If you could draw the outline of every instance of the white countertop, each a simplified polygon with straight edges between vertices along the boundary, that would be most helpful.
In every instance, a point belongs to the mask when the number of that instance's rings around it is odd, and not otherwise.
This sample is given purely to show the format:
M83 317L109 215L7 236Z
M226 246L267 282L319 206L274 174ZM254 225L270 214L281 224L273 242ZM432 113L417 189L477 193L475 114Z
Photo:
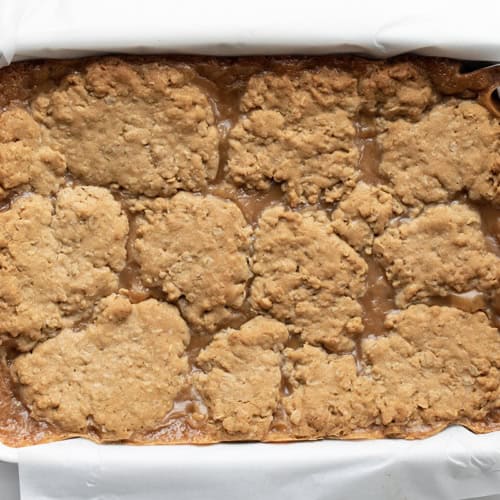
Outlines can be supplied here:
M19 481L18 468L17 464L13 464L2 462L0 462L0 500L19 500L20 497L19 492Z

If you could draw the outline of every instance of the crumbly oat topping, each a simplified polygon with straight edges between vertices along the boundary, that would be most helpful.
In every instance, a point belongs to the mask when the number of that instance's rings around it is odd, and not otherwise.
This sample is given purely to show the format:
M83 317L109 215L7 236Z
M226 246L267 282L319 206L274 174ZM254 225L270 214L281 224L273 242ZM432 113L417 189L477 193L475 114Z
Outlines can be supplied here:
M107 190L99 187L81 187L61 189L53 201L35 194L16 199L8 211L0 212L0 339L12 338L19 349L30 350L37 341L44 340L62 328L71 328L87 317L96 303L102 298L119 290L119 273L125 266L126 251L125 244L128 231L127 219L120 205Z
M300 334L304 340L313 344L322 344L333 350L340 351L352 350L354 344L352 335L363 330L361 305L355 300L366 292L367 263L351 247L335 235L327 214L318 210L298 212L290 211L281 205L265 210L259 220L255 236L252 270L255 275L251 288L250 301L254 307L285 323L292 333Z
M358 251L364 251L368 254L372 254L372 249L374 237L382 234L391 220L405 212L403 205L392 195L386 186L377 186L369 185L363 182L359 182L351 194L340 203L332 215L332 230Z
M277 321L259 316L242 325L238 330L230 329L219 332L197 358L196 362L203 370L194 374L194 384L208 406L211 419L221 423L224 431L233 437L239 437L243 439L263 439L269 430L280 396L281 373L280 368L280 352L288 337L286 326Z
M64 156L70 172L86 183L104 186L117 185L135 194L156 195L170 195L181 189L200 191L216 176L218 164L218 135L214 120L214 114L207 94L194 83L190 72L176 68L154 64L132 65L118 60L105 64L97 62L89 65L83 74L70 74L60 86L38 96L32 104L34 117L41 125L43 141Z
M389 179L394 188L396 195L405 203L412 205L423 203L442 202L450 200L454 195L466 191L471 200L484 200L500 206L500 121L494 117L482 106L475 102L452 99L445 103L437 105L418 121L414 123L400 119L392 122L382 122L383 131L379 138L383 151L380 167L381 174Z
M191 326L213 332L230 319L232 314L242 306L246 295L246 284L250 276L247 259L252 230L247 224L240 210L233 202L210 196L202 197L187 193L180 193L169 200L159 199L152 201L137 202L133 210L141 212L137 224L137 238L133 244L133 255L140 269L139 273L146 285L161 287L169 301L178 301L184 315Z
M58 425L64 432L77 433L99 432L104 440L130 439L134 432L151 430L157 427L173 405L174 399L185 383L188 365L185 349L189 341L189 330L175 307L150 299L134 305L122 296L111 295L100 303L94 317L88 326L78 331L64 330L56 337L37 346L32 353L24 354L15 360L12 369L15 380L19 383L21 397L36 417Z
M438 422L454 422L465 418L474 421L481 421L488 413L498 410L500 401L500 360L499 356L500 336L497 329L492 327L483 311L472 314L448 307L428 306L419 304L387 317L386 325L390 330L387 336L363 340L363 350L368 374L378 387L377 402L382 424L399 426L400 430L405 427L431 426Z
M353 76L341 71L322 68L317 71L303 71L293 75L264 74L251 77L240 105L241 117L230 132L227 169L229 177L241 185L261 190L269 188L271 181L280 182L292 207L305 202L313 203L319 200L336 201L353 188L359 173L356 167L359 156L359 152L354 143L356 131L353 120L360 101L357 91L357 82Z
M473 290L490 291L497 289L500 284L500 258L488 250L487 240L481 230L481 222L479 213L463 204L455 203L451 205L440 205L429 207L419 216L410 220L404 220L375 239L374 246L374 253L386 270L386 274L396 291L396 304L400 307L405 307L408 303L422 300L435 296L445 296L456 291L460 293Z
M0 114L0 201L8 196L9 191L16 188L39 193L43 195L54 194L63 183L66 169L66 161L63 155L50 147L41 143L41 131L39 126L28 112L22 108L11 108Z
M429 78L423 69L411 62L402 62L389 65L377 65L369 66L367 75L360 80L360 92L363 104L363 110L375 115L391 120L401 118L413 121L421 119L424 112L439 101L439 95L433 87Z
M500 429L500 120L500 112L490 92L500 84L500 70L483 70L464 77L456 63L422 58L370 61L350 57L219 59L118 57L60 62L22 63L0 72L0 440L15 446L81 435L96 440L141 443L204 443L247 440L278 441L327 438L422 437L459 423L479 433Z

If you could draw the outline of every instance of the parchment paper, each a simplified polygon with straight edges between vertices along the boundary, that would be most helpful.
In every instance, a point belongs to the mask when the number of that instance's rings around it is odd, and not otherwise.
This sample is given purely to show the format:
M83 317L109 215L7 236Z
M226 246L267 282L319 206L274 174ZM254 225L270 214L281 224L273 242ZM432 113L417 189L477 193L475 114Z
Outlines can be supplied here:
M328 441L282 444L227 444L207 446L141 446L98 445L80 439L19 449L18 454L22 500L62 499L67 500L113 499L134 500L250 500L259 499L314 500L318 499L367 500L468 500L481 498L495 500L500 499L500 432L483 435L475 435L461 427L452 427L431 438L417 441L393 440L349 441Z
M0 0L0 58L2 65L15 60L37 57L65 57L107 52L147 53L182 52L220 55L276 53L333 53L346 52L383 57L411 51L420 54L500 62L500 2L493 0L476 0L466 3L448 0L421 0L413 2L381 0L377 1L271 0L253 0L244 2L235 0L186 0L171 2L147 0Z

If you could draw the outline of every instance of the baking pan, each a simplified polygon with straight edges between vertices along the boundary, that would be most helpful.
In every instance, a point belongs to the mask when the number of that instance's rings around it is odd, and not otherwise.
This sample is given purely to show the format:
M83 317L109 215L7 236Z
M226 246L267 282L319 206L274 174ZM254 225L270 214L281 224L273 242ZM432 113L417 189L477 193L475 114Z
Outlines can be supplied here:
M476 435L461 427L452 427L434 436L421 440L326 441L282 444L241 443L204 446L139 446L99 445L80 439L16 449L0 445L0 461L18 464L22 500L53 498L76 499L203 499L298 498L447 499L500 498L500 432ZM174 5L161 2L113 1L103 2L4 0L0 2L0 66L17 60L45 57L70 57L106 53L190 53L214 55L344 53L383 57L410 52L425 55L453 57L476 63L480 61L500 62L500 4L476 1L473 9L462 9L453 2L421 2L410 7L407 3L380 2L363 4L362 13L357 2L339 7L315 1L305 3L289 2L286 9L278 3L256 1L244 7L236 2L178 2ZM0 500L7 491L0 481Z

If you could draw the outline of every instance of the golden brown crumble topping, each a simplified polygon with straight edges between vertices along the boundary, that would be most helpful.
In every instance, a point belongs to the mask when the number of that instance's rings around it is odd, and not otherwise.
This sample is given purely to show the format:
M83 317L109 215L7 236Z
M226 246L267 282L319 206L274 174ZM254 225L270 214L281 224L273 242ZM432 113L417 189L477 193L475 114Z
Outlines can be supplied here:
M300 334L304 340L313 344L324 344L333 350L342 351L351 350L354 345L352 336L363 330L361 305L356 301L366 290L367 264L351 247L334 234L327 214L319 210L295 212L279 206L266 209L259 220L255 236L252 269L255 275L251 288L250 302L256 308L285 323L292 333Z
M291 75L264 74L252 77L240 104L240 118L230 132L227 168L228 174L237 184L261 190L269 188L271 181L282 182L289 203L293 206L306 202L315 203L321 198L329 202L337 200L354 187L358 174L356 166L360 154L354 143L355 131L353 119L360 102L357 92L356 80L352 75L332 69L322 68L318 71L304 71Z
M320 348L307 345L299 349L290 349L286 351L287 360L284 371L292 386L292 394L284 398L284 405L298 437L307 438L316 438L326 435L338 437L351 435L356 431L368 429L375 423L377 415L375 386L369 378L357 376L356 359L351 355L343 355L329 354Z
M388 316L386 326L391 330L387 336L363 340L363 349L366 366L366 372L378 387L376 398L382 424L397 427L400 434L405 427L433 426L436 422L447 422L465 420L482 421L488 414L499 410L500 394L499 382L500 358L498 354L500 345L498 329L492 327L486 315L482 312L472 314L448 307L428 306L420 304Z
M432 85L429 77L424 69L410 62L401 62L403 63L384 66L376 65L368 68L368 74L360 79L360 92L363 97L363 109L387 119L394 119L401 118L413 121L419 120L424 112L439 101L439 94Z
M133 245L133 255L140 269L140 274L146 286L160 286L170 302L178 302L184 316L192 326L213 332L231 317L232 313L243 305L246 294L246 284L250 276L247 259L250 242L251 229L247 224L239 208L233 202L210 196L198 196L183 192L179 193L169 200L161 199L136 203L132 210L144 212L138 216L136 239Z
M126 251L125 242L128 231L127 219L120 205L107 190L99 187L80 187L60 189L54 202L35 194L17 198L9 210L0 213L0 336L13 338L18 349L27 350L32 348L34 343L56 333L62 328L71 328L87 317L98 300L119 290L119 273L125 266Z
M211 419L221 422L224 432L234 437L245 439L264 439L271 425L272 419L280 398L281 373L280 368L280 352L288 337L287 329L283 324L277 321L259 316L247 322L238 330L230 329L219 332L197 358L196 363L203 371L194 372L194 384L207 405Z
M64 156L46 145L41 145L41 131L39 126L28 112L21 108L11 108L0 114L0 201L8 196L9 189L18 188L28 188L43 195L53 194L63 183L63 177L66 170L66 161Z
M197 86L192 83L190 72L156 64L132 65L119 61L106 64L94 63L89 65L83 73L68 75L59 86L41 94L32 103L33 115L40 124L44 141L54 149L64 154L70 172L90 184L120 186L133 193L151 196L172 194L181 189L200 191L216 176L218 161L218 134L208 96Z
M457 62L413 57L374 62L352 57L263 58L108 57L69 61L18 63L0 72L0 441L18 446L82 435L94 440L142 443L204 443L245 440L281 441L326 438L421 437L459 423L479 433L500 429L500 108L492 93L500 84L500 68L463 74Z
M171 408L175 397L183 387L189 367L185 349L189 341L189 330L175 307L151 299L133 305L124 297L113 295L102 301L91 323L82 330L74 331L67 329L35 348L33 352L19 356L12 365L13 374L20 387L20 394L34 416L55 424L69 433L86 433L94 429L104 440L117 440L130 438L134 432L151 430L157 427Z
M361 181L347 198L339 203L332 215L332 230L358 251L364 250L367 254L371 254L374 236L378 236L384 231L391 220L405 212L403 205L392 195L386 186L377 186L369 185Z
M389 179L397 195L404 203L412 204L450 201L455 194L466 191L472 200L485 200L500 206L500 122L482 106L474 102L451 99L445 103L436 105L420 120L415 123L402 120L391 122L380 122L384 132L379 136L383 151L380 173Z
M480 214L462 203L454 203L450 205L438 205L426 208L422 214L412 220L404 220L391 227L374 241L374 253L386 270L386 274L396 291L396 305L403 308L410 302L424 299L435 296L446 296L453 292L461 293L476 290L487 292L498 288L500 281L500 258L488 250L488 246L485 236L482 232Z

